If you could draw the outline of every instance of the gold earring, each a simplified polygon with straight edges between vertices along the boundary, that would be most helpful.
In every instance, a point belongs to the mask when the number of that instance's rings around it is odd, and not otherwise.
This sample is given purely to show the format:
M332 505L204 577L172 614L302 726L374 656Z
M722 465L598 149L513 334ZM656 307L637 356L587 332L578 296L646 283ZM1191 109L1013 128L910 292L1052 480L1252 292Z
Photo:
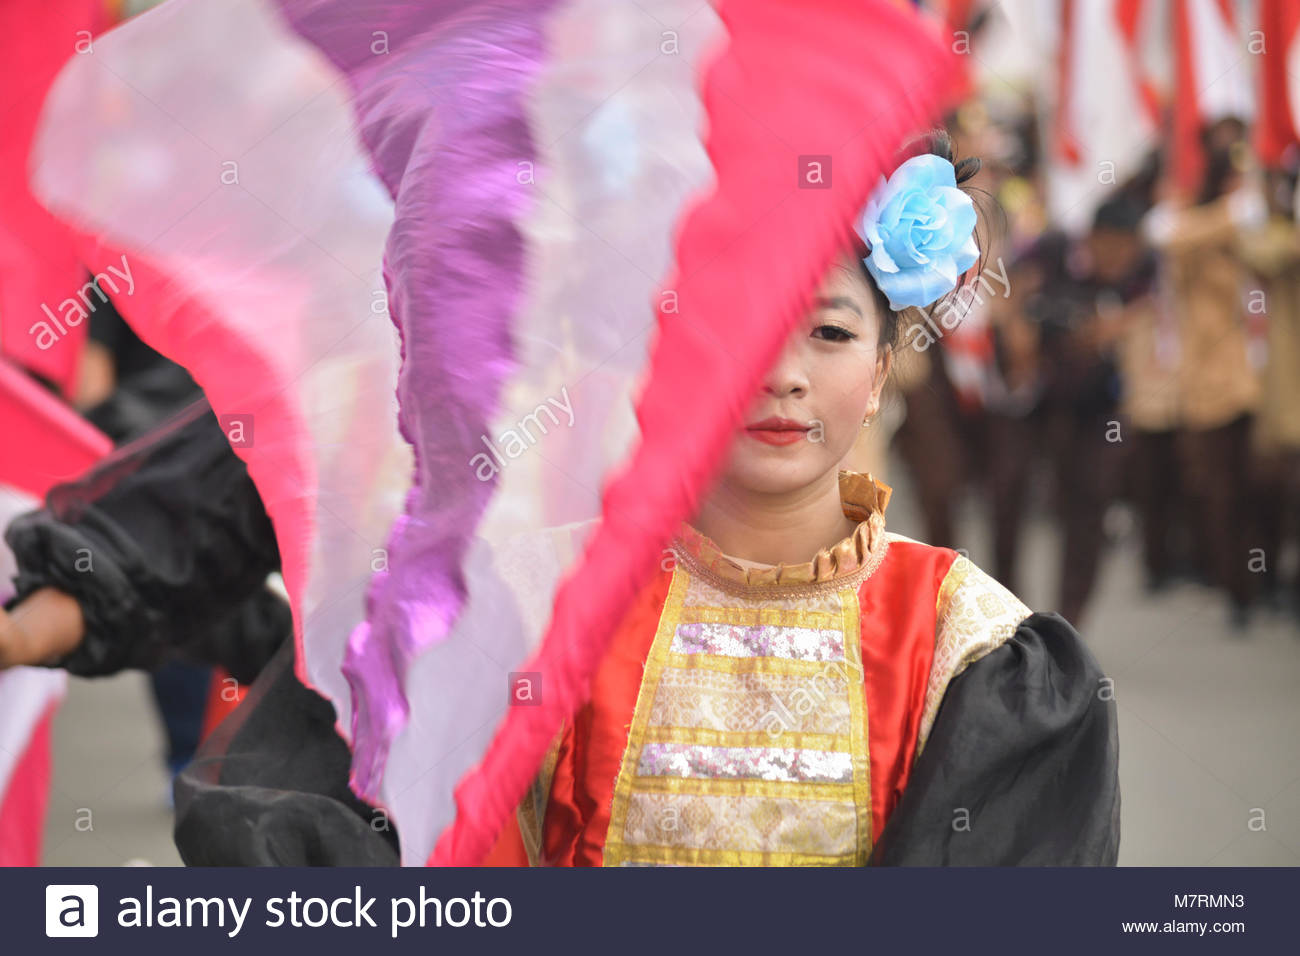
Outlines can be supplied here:
M868 427L871 421L871 416L869 415L862 421L862 427Z

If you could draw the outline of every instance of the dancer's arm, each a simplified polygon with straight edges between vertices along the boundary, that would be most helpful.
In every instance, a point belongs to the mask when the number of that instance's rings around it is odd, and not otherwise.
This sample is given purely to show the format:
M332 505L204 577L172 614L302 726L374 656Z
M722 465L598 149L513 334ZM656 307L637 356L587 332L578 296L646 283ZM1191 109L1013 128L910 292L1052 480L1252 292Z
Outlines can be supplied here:
M238 676L255 674L287 632L290 617L282 601L265 591L266 576L280 565L273 529L243 462L234 455L207 403L198 402L165 424L113 454L80 479L52 489L43 508L12 521L5 536L19 567L8 619L0 623L0 665L52 664L84 676L104 675L129 667L149 668L174 655L220 664ZM258 620L251 639L246 626L231 626L236 616L251 615Z

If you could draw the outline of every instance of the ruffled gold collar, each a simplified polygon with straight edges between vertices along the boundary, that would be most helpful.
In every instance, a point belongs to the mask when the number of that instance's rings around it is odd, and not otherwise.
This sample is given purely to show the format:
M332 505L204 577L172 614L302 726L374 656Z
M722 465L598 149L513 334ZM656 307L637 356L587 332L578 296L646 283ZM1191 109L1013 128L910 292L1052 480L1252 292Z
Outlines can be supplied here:
M728 590L761 590L765 593L784 589L829 586L837 588L848 584L847 577L868 575L880 561L886 546L884 514L892 491L890 487L866 474L841 469L839 476L839 488L843 514L859 522L853 533L831 547L820 550L810 561L792 565L787 564L748 566L723 553L713 541L689 525L682 526L673 546L675 552L691 571Z

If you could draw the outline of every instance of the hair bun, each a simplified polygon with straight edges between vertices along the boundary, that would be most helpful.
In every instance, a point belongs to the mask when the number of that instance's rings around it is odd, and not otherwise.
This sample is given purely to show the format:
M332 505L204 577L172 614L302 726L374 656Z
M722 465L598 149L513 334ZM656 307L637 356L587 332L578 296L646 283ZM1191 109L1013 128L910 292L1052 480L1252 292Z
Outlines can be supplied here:
M981 160L977 157L966 157L956 163L954 167L956 183L961 184L974 177L982 167Z
M973 178L983 166L979 157L970 156L955 162L956 151L950 133L942 127L936 127L914 138L902 148L896 158L896 166L907 159L928 153L938 156L953 164L956 182L959 185Z

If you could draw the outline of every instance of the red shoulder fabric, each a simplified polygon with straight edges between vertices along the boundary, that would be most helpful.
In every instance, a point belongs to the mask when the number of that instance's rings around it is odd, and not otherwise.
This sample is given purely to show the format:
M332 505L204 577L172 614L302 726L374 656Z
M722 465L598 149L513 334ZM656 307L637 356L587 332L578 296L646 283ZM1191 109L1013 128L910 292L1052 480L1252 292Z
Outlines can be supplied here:
M662 571L643 589L618 628L596 672L589 702L579 710L571 727L565 732L557 761L545 818L545 862L553 866L600 866L611 812L614 789L626 746L644 670L672 580L672 571Z
M543 828L542 865L559 866L600 866L616 780L619 772L647 658L656 633L673 574L665 570L643 589L617 630L595 676L591 699L575 716L562 735L552 775ZM516 815L512 815L482 866L525 866L530 865Z
M897 805L910 774L935 645L938 591L957 556L955 551L914 542L894 540L879 568L859 588L862 657L865 679L869 747L873 842L878 839L888 818Z

